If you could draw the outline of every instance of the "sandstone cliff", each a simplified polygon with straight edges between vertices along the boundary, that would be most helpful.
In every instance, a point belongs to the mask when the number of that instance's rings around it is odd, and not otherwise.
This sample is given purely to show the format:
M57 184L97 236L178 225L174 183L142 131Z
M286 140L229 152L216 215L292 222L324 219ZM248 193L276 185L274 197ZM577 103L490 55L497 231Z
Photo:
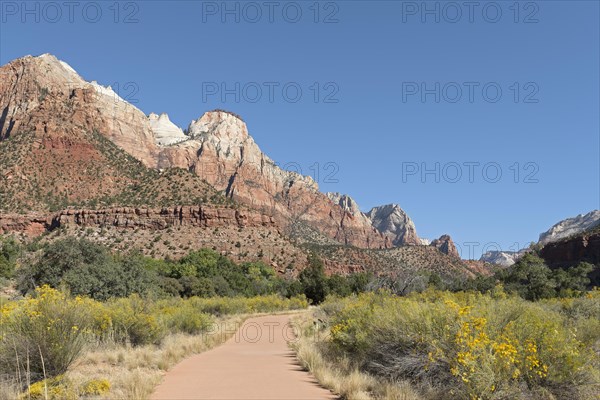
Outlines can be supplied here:
M370 224L369 220L345 210L338 204L333 203L326 195L320 192L318 186L312 178L281 169L266 155L260 149L248 132L246 124L236 115L223 111L206 112L201 118L192 122L188 130L191 140L161 149L160 168L177 167L192 170L199 176L232 199L256 209L268 211L282 220L282 225L289 225L297 221L304 222L340 243L368 248L387 248L391 246L389 240Z

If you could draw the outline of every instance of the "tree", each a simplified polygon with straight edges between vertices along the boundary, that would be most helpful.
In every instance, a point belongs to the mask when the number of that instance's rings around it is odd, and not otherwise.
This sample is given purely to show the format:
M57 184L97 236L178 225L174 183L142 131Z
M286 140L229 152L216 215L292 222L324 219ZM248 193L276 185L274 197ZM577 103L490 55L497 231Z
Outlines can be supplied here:
M344 297L348 296L352 293L352 289L349 278L336 274L334 274L327 279L328 292L337 296Z
M561 297L568 297L583 291L585 291L590 283L589 274L595 269L594 265L584 262L582 262L575 266L565 269L557 269L553 271L553 278L556 283L556 289Z
M134 293L145 293L156 288L156 273L150 269L146 267L146 262L140 254L130 254L122 256L113 256L104 246L93 243L85 239L66 238L49 244L44 248L40 259L29 267L20 269L18 286L22 293L30 292L37 286L47 284L54 288L64 285L70 290L73 295L81 295L88 296L97 300L104 300L114 297L126 297Z
M552 273L550 269L539 256L533 253L526 253L519 261L509 268L499 273L500 280L505 281L507 290L516 292L522 297L529 300L537 300L545 298L550 298L556 296L556 282L551 278Z
M5 239L0 239L0 278L10 278L13 276L16 265L17 259L21 251L21 247L18 242L12 238L7 238Z
M30 292L37 286L47 284L54 288L58 288L61 284L65 275L72 270L85 269L87 270L86 266L93 265L103 265L109 263L111 257L107 249L100 245L91 242L85 239L77 239L69 237L46 245L39 260L28 268L23 268L19 277L18 288L24 293Z
M324 270L324 266L321 260L316 255L311 254L308 260L309 264L299 275L299 280L303 288L305 296L315 304L318 304L325 300L328 293L327 280Z

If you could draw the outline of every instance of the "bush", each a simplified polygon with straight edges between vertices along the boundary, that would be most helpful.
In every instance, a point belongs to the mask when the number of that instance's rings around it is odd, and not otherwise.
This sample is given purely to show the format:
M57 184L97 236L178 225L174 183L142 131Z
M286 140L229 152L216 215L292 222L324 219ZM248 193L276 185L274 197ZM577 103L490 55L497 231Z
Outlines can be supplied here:
M53 376L64 373L81 352L93 325L93 321L84 302L77 298L72 298L47 286L36 289L34 296L21 301L5 305L1 311L0 320L3 330L0 340L0 370L13 372L15 365L24 366L24 358L29 357L29 367L34 377ZM17 357L21 358L17 364Z
M154 312L152 303L135 294L127 298L118 299L107 303L110 310L110 315L114 332L114 338L117 342L134 346L150 344L158 344L167 333L165 327Z
M198 334L206 331L211 327L214 322L214 317L206 313L200 312L194 306L192 302L188 300L176 299L169 299L158 302L155 307L155 313L159 315L169 332L174 333L180 332L190 334Z
M600 372L598 354L589 349L598 349L600 337L600 322L597 303L600 296L594 293L590 299L549 300L543 303L532 303L516 297L508 297L499 289L492 296L473 293L452 293L429 290L403 298L384 293L370 293L347 299L331 299L322 305L330 320L331 349L348 355L362 369L390 381L409 380L423 388L432 387L447 396L458 399L543 398L558 398L581 399L593 398L595 383Z

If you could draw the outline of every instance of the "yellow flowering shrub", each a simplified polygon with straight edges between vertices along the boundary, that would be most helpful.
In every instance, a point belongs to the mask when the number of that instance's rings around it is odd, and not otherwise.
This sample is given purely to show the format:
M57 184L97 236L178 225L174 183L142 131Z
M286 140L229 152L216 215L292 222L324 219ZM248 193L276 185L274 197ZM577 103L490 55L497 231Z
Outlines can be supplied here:
M369 293L346 299L329 299L321 308L328 315L330 330L330 347L350 357L362 369L392 381L405 380L430 384L453 390L453 398L478 399L513 398L530 398L540 391L556 398L580 399L593 398L594 383L599 375L599 355L589 349L599 347L598 318L590 298L572 299L568 306L546 302L535 303L504 295L500 288L491 295L476 293L453 293L431 290L405 297L397 297L385 292L375 294Z
M109 392L111 387L110 382L106 379L94 379L89 381L84 384L80 391L82 395L87 396L93 395L96 396L101 396Z
M69 381L64 378L62 374L54 378L50 378L31 384L20 396L20 400L75 400L79 398L78 394Z
M88 336L91 334L92 318L85 305L63 293L46 286L37 289L32 297L11 304L2 308L2 335L0 339L0 369L4 369L1 365L14 365L19 354L22 358L29 357L29 367L34 377L42 377L44 370L49 377L62 374L81 352Z

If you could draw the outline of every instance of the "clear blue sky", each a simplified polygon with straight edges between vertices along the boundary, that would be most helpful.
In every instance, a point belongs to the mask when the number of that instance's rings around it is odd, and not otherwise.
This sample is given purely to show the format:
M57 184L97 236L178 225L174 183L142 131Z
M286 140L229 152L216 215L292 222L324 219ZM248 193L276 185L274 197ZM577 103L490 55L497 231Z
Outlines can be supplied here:
M265 152L281 164L296 162L306 174L314 175L314 163L319 163L321 189L351 194L365 211L376 205L397 202L413 217L420 237L432 238L448 232L463 248L465 242L498 243L504 249L527 244L558 220L599 208L599 70L599 3L595 1L543 1L518 3L518 14L513 1L479 2L470 9L461 2L321 1L274 2L272 6L259 2L147 1L131 2L81 2L71 10L61 2L47 3L2 1L0 12L0 63L19 57L49 52L72 65L84 78L120 87L120 96L133 99L144 112L167 112L173 121L183 127L209 109L225 108L244 116L252 135ZM233 88L240 83L239 101L232 95L210 94L215 84ZM439 183L434 173L420 177L422 167L433 169L439 163ZM292 103L298 87L303 90L300 100ZM474 175L470 183L468 163L472 162ZM430 92L422 99L422 82ZM498 166L503 176L494 183ZM488 163L487 176L482 177L482 167ZM462 177L456 178L457 165L461 167ZM515 162L520 172L515 184ZM271 100L268 84L275 88ZM262 88L262 97L258 98L257 86Z

